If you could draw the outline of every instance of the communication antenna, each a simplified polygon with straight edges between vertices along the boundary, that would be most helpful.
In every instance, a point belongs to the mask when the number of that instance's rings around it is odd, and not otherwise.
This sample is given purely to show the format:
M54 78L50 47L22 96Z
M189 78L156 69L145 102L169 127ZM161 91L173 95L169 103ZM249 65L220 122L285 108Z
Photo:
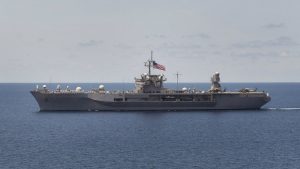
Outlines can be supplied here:
M153 59L153 51L151 49L151 62Z
M151 75L151 68L153 65L153 61L154 63L153 58L153 52L151 49L151 55L150 60L149 58L147 62L145 62L145 66L148 67L148 75Z
M175 74L177 79L176 88L178 92L178 88L179 76L183 74L179 74L179 72L178 72Z
M148 62L148 66L149 72L148 72L150 76L151 74L151 67L153 63L153 52L151 49L151 57L149 61Z

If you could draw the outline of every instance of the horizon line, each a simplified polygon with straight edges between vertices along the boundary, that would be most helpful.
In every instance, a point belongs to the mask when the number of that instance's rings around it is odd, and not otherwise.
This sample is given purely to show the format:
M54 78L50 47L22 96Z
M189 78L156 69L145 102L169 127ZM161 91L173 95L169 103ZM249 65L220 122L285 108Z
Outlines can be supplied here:
M100 82L102 83L98 82L0 82L0 84L32 84L36 83L53 84L70 84L83 83L90 84L99 83L97 84L106 83L120 83L118 84L126 83L130 83L134 84L136 82ZM241 81L243 82L233 82L225 81L220 83L300 83L300 81L270 81L268 82L264 81L250 82ZM180 82L177 84L184 83L212 83L210 82ZM176 82L170 81L172 82L165 82L165 84L168 83L178 83L175 81Z

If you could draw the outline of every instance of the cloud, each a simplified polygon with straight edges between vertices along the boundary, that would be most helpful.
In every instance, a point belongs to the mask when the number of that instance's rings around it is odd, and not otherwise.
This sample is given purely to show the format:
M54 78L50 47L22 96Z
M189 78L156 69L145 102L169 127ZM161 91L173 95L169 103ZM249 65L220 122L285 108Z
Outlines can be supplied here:
M256 48L273 47L283 47L292 46L296 46L299 44L292 39L292 38L286 36L282 36L280 37L275 39L269 40L257 40L245 42L241 42L233 44L232 46L238 48Z
M96 46L103 43L103 41L89 40L90 41L79 42L79 46L84 47L89 47Z
M277 51L235 51L230 53L230 57L231 56L237 59L245 59L250 60L254 62L262 62L266 61L274 63L277 62L282 61L282 59L291 58L297 56L292 53L289 51L279 50Z
M188 44L182 43L184 44L178 44L171 42L167 43L166 41L165 43L161 44L161 48L166 49L197 49L201 48L201 45L197 44Z
M285 51L281 51L279 54L280 57L286 57L290 56L289 52Z
M37 43L38 41L40 43L46 41L44 40L46 39L41 37L37 39Z
M135 47L133 46L128 44L122 43L118 43L114 45L115 48L124 49L131 49Z
M158 38L162 39L167 38L167 36L162 34L154 34L150 35L146 35L145 38L147 39L154 38Z
M185 38L195 38L206 39L210 39L211 38L208 34L200 33L198 34L193 34L183 35L180 37Z
M277 24L271 23L264 26L264 27L269 29L273 29L276 28L274 29L278 28L282 28L286 26L284 25L286 24L282 23Z
M230 54L230 55L234 57L245 58L253 58L255 59L264 57L277 56L274 52L268 53L270 52L260 52L253 51L249 52L234 52Z
M279 63L284 57L288 57L288 55L284 52L265 51L244 51L242 52L234 52L230 54L234 59L235 62L244 61L252 63Z
M215 55L222 55L222 52L220 51L213 51L212 54Z

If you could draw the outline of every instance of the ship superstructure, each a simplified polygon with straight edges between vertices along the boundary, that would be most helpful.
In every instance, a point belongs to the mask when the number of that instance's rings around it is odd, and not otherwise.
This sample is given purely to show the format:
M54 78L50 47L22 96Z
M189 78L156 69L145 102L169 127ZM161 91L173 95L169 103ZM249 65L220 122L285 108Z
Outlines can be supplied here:
M144 64L148 69L148 73L142 74L139 78L135 78L135 90L123 92L106 91L103 84L98 87L100 88L89 91L83 91L80 86L73 90L68 89L62 90L59 85L56 90L50 91L45 85L40 89L39 87L31 92L38 103L41 111L121 111L168 110L174 111L179 110L223 110L246 109L258 109L271 100L268 93L258 91L255 89L242 89L239 91L233 92L222 90L220 83L220 73L214 73L211 79L211 88L207 91L184 88L180 90L169 89L164 87L164 82L167 80L163 74L152 74L151 72L152 68L163 70L165 70L164 66L159 64L153 60L151 52L151 58Z
M140 78L135 78L135 89L136 93L162 93L166 90L163 86L164 81L168 80L164 77L163 73L159 75L151 74L151 69L154 65L155 63L157 66L157 63L153 60L152 53L151 51L151 59L149 59L146 63L145 61L145 65L148 69L148 73L146 73L142 74ZM161 68L164 69L165 71L165 68Z

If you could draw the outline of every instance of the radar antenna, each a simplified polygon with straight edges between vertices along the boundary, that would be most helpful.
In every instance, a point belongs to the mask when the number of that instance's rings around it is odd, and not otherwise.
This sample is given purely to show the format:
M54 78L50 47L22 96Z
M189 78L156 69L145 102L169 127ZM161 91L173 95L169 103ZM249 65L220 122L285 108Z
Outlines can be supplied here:
M151 68L153 65L154 60L153 59L153 52L151 49L151 57L146 63L145 61L145 66L148 67L148 75L151 75Z

